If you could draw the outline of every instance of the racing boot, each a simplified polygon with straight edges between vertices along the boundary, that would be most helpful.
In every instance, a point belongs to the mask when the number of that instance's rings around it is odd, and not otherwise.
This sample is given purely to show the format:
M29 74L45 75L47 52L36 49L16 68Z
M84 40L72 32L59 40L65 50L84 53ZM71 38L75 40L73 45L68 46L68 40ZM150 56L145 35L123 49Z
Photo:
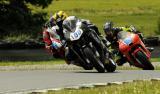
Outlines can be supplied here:
M116 62L118 66L121 66L125 63L127 63L122 60L118 59Z
M120 58L116 60L117 65L120 66L122 66L125 62L126 64L126 58L124 57L120 57L122 58L118 57Z

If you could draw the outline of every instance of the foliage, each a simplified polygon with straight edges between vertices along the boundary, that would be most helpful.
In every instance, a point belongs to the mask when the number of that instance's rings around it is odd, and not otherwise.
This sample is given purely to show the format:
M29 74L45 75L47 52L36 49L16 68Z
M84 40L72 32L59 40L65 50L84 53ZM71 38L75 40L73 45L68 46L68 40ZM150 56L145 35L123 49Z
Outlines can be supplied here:
M32 14L31 9L28 8L27 4L30 3L30 4L44 8L48 6L52 1L53 0L4 0L0 1L0 33L0 38L3 38L3 36L10 35L29 34L33 36L35 36L37 35L37 31L40 31L42 23L46 20L44 18L46 14L46 13L41 12L41 13Z
M53 0L1 0L0 3L0 38L1 38L5 35L17 35L27 33L31 36L37 36L37 34L41 29L42 24L54 13L60 10L66 11L65 12L69 15L73 15L77 16L81 18L88 19L92 22L98 26L99 30L103 33L103 25L105 21L110 20L114 22L115 26L134 25L142 32L143 32L145 36L153 36L160 33L159 32L160 24L159 26L160 9L159 4L160 6L160 0L124 0L72 0L54 0L54 2L51 1ZM158 24L157 26L157 22L158 20Z

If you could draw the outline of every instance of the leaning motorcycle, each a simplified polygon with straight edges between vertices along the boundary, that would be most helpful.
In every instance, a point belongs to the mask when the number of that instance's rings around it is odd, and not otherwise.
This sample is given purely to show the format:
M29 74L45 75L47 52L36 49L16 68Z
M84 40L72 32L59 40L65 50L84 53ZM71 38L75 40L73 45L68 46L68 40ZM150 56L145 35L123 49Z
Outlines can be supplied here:
M47 32L49 33L51 42L52 44L51 45L51 49L48 51L52 51L51 52L54 58L64 58L64 52L65 54L64 46L61 40L60 41L60 37L57 33L57 30L58 26L54 25L56 26L49 27L45 30L47 31L44 31L44 33ZM45 39L44 40L44 41L48 39L47 38Z
M71 45L69 46L72 50L76 56L77 58L80 62L79 62L81 66L85 69L92 69L94 67L98 72L103 73L104 73L106 68L108 68L107 72L108 71L111 72L115 71L115 65L113 69L112 68L111 70L112 66L109 67L110 64L105 64L106 58L104 52L105 54L103 47L101 39L99 37L96 32L92 29L87 28L82 26L81 28L77 28L75 27L76 29L75 30L71 32L66 32L69 34L65 34L69 36L66 36L67 42L67 44Z
M118 36L119 50L127 60L128 61L130 65L134 65L135 66L143 69L144 70L154 70L154 66L151 64L150 59L151 54L149 50L147 49L146 48L144 44L141 40L139 36L137 35L139 34L136 34L129 32L122 31L118 33L117 38Z

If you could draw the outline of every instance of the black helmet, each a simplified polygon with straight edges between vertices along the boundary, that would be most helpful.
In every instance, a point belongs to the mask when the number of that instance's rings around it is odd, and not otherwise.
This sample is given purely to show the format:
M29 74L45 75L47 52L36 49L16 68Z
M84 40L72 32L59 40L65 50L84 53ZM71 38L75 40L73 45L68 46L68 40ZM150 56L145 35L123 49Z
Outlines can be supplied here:
M106 35L106 36L111 37L113 37L113 32L112 31L113 27L113 23L111 22L107 22L105 23L103 28Z
M103 28L105 33L110 32L111 32L113 27L113 23L111 22L107 22L105 23Z

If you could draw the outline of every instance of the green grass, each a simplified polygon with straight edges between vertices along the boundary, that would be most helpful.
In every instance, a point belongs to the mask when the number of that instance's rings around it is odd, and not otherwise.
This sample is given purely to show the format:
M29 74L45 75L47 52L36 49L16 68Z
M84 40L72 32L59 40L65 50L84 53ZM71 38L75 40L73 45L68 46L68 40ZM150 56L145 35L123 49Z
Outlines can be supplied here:
M4 61L0 62L0 66L16 66L29 65L43 65L41 66L46 65L50 65L61 64L65 64L65 61L60 59L55 59L57 60L42 61L16 61L18 62L14 61Z
M36 65L34 66L38 66L35 68L31 68L32 70L35 69L42 69L44 65L45 66L53 66L59 64L66 64L66 66L68 66L64 60L60 59L53 59L55 60L41 61L16 61L18 62L14 61L1 61L0 64L1 67L10 66L17 68L18 71L19 67L23 67L27 65L28 67L28 65L32 67L32 66ZM118 66L116 70L141 70L143 69L139 68L132 66ZM159 62L160 60L160 58L152 58L151 60L153 63L152 64L154 65L154 62ZM160 70L160 64L157 65L153 67L155 67L155 70ZM47 69L51 69L50 67L46 68L48 67L44 68L47 70ZM69 68L66 70L71 70ZM30 69L29 67L28 70ZM53 69L55 68L51 68Z
M6 38L3 38L7 41L18 42L23 42L28 39L32 39L31 38L29 35L21 34L19 35L9 35L4 37Z
M66 89L58 91L50 91L47 93L41 93L44 94L160 94L160 86L159 88L160 81L135 81L137 82L123 84L121 85L111 85L103 87L99 87L89 88L76 90L72 89L68 90Z
M30 6L31 9L35 9L32 11L35 12L35 13L39 11L47 12L48 14L47 18L49 18L51 14L53 14L58 11L61 10L63 10L69 14L67 15L73 15L77 16L81 18L89 19L90 20L98 26L101 32L103 32L102 29L104 23L108 20L111 20L116 23L114 24L117 26L131 25L131 24L136 26L139 30L145 34L145 36L151 36L155 35L155 31L157 30L157 21L160 16L160 0L58 0L54 0L51 5L47 8L46 9L42 9L35 7Z
M160 58L151 58L151 62L160 62Z
M50 65L57 64L65 64L65 61L62 59L52 59L54 60L42 61L2 61L0 62L0 66L15 66L28 65L48 65L52 64ZM154 62L160 62L160 58L152 58L151 61Z

